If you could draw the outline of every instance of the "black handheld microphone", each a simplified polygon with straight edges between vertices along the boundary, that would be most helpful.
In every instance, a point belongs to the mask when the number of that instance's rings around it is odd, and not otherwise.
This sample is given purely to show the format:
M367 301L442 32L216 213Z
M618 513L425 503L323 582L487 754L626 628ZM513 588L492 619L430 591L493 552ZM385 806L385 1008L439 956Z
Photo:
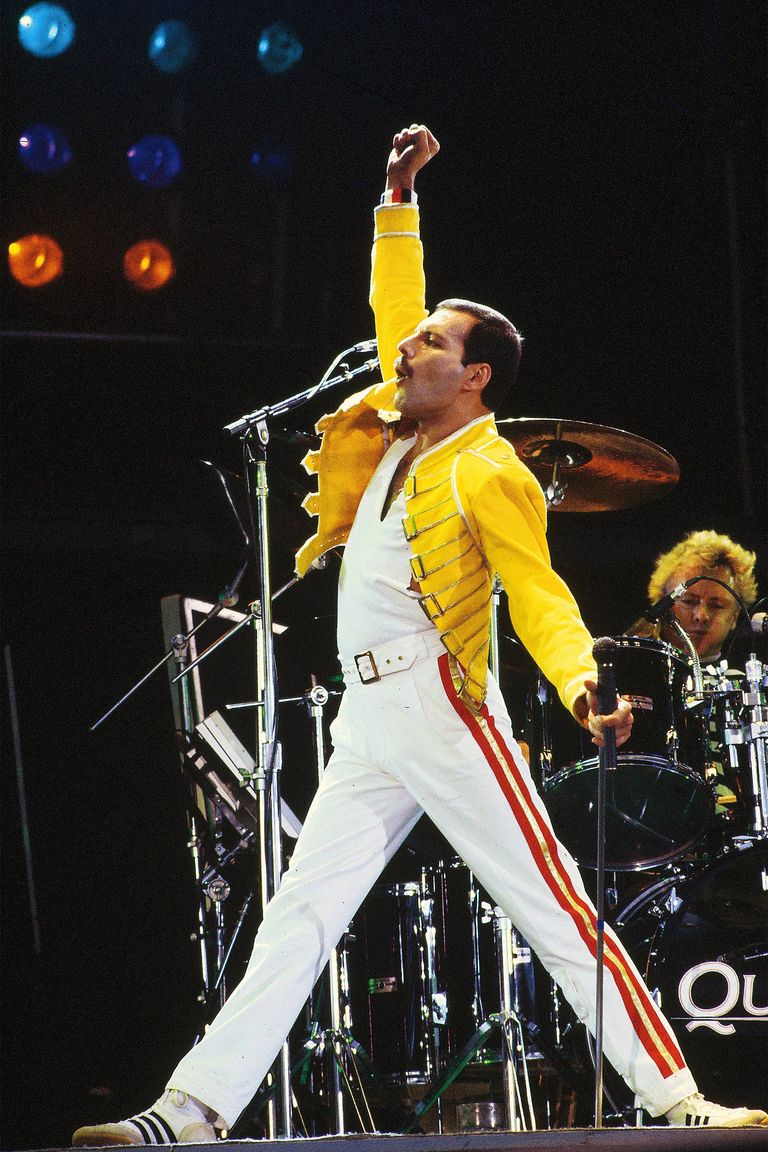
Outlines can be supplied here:
M616 641L610 637L603 637L595 640L593 647L593 655L598 667L598 712L602 715L607 715L615 711L617 696L616 690L614 656L616 649ZM609 730L613 735L613 729Z

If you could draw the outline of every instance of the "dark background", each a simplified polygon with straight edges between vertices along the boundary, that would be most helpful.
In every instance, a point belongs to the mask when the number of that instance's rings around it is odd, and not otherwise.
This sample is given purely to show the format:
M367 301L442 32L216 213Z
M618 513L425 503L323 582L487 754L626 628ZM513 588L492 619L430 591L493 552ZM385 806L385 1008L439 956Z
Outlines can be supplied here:
M245 411L310 386L339 350L373 334L367 299L370 210L381 190L391 134L414 120L429 123L444 149L420 181L430 303L453 294L487 301L510 315L527 338L520 388L502 415L563 417L627 429L663 446L680 462L681 483L656 502L625 512L551 517L551 551L595 634L618 633L640 610L654 557L692 528L715 527L758 552L761 591L766 592L765 202L764 7L761 3L487 2L216 3L137 0L123 6L71 1L78 37L68 53L47 62L22 52L14 31L22 6L4 5L3 246L27 231L50 231L65 248L66 274L42 290L23 289L3 270L3 646L15 677L41 941L35 952L24 866L19 792L7 722L3 729L4 1064L3 1145L17 1148L66 1143L77 1124L128 1114L152 1101L195 1030L198 954L190 941L195 905L167 679L158 674L93 735L89 726L163 655L159 599L174 592L214 600L242 558L238 535L202 457L237 471L240 449L220 429ZM333 675L333 566L286 595L274 614L290 627L278 653L285 686ZM270 452L275 586L291 576L292 553L311 529L298 503L307 487L299 448L280 441ZM180 143L186 169L174 187L152 191L129 178L124 151L147 132L166 132ZM166 241L177 259L176 280L158 293L139 295L119 275L123 250L145 234ZM58 123L71 137L75 160L59 176L34 176L17 161L17 136L36 121ZM146 60L146 43L159 19L186 17L200 38L198 62L179 76L162 76ZM259 31L274 18L287 19L305 43L304 57L288 76L268 77L254 60ZM267 135L290 146L293 172L283 187L264 186L248 165L255 143ZM294 743L292 795L308 795L312 774L307 735L293 714L284 721ZM247 654L226 651L215 658L242 700L252 692ZM293 416L295 428L310 429L323 404Z

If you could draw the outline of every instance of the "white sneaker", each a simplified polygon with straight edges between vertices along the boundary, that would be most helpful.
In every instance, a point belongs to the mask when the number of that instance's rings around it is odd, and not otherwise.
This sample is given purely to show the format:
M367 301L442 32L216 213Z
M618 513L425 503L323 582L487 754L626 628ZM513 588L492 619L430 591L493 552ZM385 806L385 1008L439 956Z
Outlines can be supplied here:
M756 1126L768 1126L768 1113L760 1109L736 1108L724 1107L708 1101L698 1092L685 1098L665 1113L668 1123L673 1126L707 1126L720 1128Z
M208 1113L204 1105L185 1093L174 1091L167 1092L148 1110L123 1121L79 1128L73 1135L72 1146L78 1147L137 1146L184 1143L208 1143L217 1141L216 1129L208 1120Z

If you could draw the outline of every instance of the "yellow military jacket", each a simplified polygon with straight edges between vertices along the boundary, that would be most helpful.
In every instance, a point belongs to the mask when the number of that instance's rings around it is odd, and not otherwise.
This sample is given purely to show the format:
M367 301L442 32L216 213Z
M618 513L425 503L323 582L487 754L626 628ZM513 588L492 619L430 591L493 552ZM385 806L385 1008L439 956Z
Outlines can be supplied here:
M510 615L515 631L570 710L584 690L583 681L596 675L591 639L568 588L551 567L546 539L546 510L541 487L507 441L498 435L492 415L471 422L416 459L405 482L406 515L402 526L410 547L412 572L421 589L421 606L438 630L444 645L454 658L454 673L461 698L472 708L481 708L486 693L493 577L497 572L507 593ZM304 458L307 471L318 474L318 489L303 501L307 512L318 517L317 533L298 551L296 569L302 577L327 551L346 542L361 496L393 437L411 433L393 406L395 387L393 368L399 344L427 314L418 210L413 204L377 208L371 288L383 382L349 398L337 411L317 422L322 438L320 449Z

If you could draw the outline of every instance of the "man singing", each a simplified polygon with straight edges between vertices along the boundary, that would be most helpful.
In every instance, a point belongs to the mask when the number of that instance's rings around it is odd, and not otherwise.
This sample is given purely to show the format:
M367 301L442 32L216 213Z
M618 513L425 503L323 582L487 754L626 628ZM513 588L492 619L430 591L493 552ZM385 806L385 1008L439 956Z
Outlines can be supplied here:
M492 413L515 382L522 339L507 318L484 306L452 298L427 314L414 179L440 147L428 129L417 124L397 134L388 160L386 191L376 216L371 295L381 364L388 380L352 398L320 423L322 447L305 462L320 480L306 507L318 516L318 533L300 550L296 567L302 576L327 550L346 544L339 588L338 647L346 688L332 731L333 752L278 892L266 910L246 973L200 1043L185 1055L168 1081L167 1091L148 1111L123 1122L78 1129L75 1145L206 1141L233 1124L259 1087L335 945L378 876L423 813L427 812L493 899L516 924L588 1027L595 1027L596 917L573 859L557 840L516 742L499 688L488 673L492 581L497 572L506 588L513 627L565 704L601 745L605 727L614 727L618 744L627 739L632 723L630 705L620 700L609 715L598 715L592 642L569 590L551 568L545 537L545 504L538 483L497 432ZM605 929L604 1051L651 1114L677 1125L741 1126L768 1123L765 1111L720 1107L701 1098L672 1032L613 931Z

